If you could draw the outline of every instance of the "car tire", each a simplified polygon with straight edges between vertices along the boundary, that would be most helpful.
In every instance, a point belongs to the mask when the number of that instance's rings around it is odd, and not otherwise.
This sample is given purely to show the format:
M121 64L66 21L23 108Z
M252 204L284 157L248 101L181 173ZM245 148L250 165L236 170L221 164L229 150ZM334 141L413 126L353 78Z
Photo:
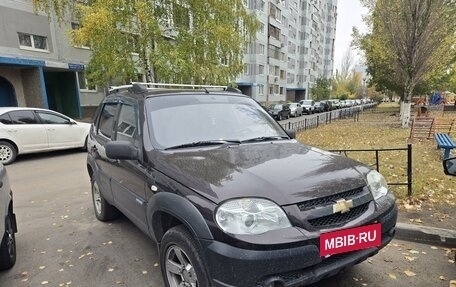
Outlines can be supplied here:
M117 209L106 201L103 197L100 189L98 184L95 179L91 179L92 195L92 200L93 202L95 215L98 220L102 221L106 221L114 219L118 217L120 213Z
M10 214L6 218L5 232L2 239L0 246L0 270L10 269L15 263L16 261L16 243L12 220Z
M287 114L287 119L290 119L290 114Z
M4 141L0 141L0 163L4 164L2 165L7 165L13 162L15 159L17 155L17 151L15 147L11 144L8 142Z
M168 230L163 237L161 243L159 252L160 254L160 262L162 274L166 287L191 286L201 286L208 287L212 286L203 261L201 248L199 244L191 234L188 229L182 225L178 225Z
M281 121L282 119L282 117L279 113L278 118L278 120Z

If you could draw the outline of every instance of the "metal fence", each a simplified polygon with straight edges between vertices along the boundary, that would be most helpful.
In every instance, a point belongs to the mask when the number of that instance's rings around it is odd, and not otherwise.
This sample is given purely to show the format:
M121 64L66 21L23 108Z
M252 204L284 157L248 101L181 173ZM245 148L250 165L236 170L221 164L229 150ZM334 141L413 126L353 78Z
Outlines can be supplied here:
M401 185L403 186L407 186L407 193L410 198L413 194L412 185L412 144L408 144L406 148L395 148L373 149L350 149L328 150L335 153L344 154L347 158L349 152L375 152L375 162L369 166L375 167L378 172L380 172L379 156L379 152L396 151L407 151L407 182L400 182L394 183L388 182L388 185L397 186Z
M335 110L327 112L316 114L303 118L302 120L289 122L280 125L286 130L292 130L297 131L306 130L312 128L316 128L320 125L327 124L338 119L343 119L352 118L355 122L359 120L359 114L365 110L376 106L376 103L369 104L365 104L361 106L357 106Z

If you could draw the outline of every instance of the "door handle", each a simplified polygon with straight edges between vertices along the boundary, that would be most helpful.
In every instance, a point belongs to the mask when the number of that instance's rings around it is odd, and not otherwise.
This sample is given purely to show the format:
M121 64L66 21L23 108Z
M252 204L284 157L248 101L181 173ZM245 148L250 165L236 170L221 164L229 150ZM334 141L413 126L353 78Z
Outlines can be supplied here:
M53 128L49 128L46 130L51 131L55 131L55 129Z
M9 129L8 132L17 132L17 130L15 129Z

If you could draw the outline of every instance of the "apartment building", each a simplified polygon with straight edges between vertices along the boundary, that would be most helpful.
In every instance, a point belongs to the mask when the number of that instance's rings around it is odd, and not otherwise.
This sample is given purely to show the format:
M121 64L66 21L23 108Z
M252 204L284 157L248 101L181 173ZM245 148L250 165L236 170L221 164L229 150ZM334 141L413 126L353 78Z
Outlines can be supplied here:
M76 118L89 116L104 96L104 87L89 86L85 78L85 66L88 62L91 52L88 47L75 47L69 42L68 32L79 25L71 20L58 24L43 13L36 14L32 5L32 0L0 0L0 106L27 106L47 108L55 110ZM238 87L246 94L263 103L269 103L283 101L297 101L309 97L309 90L318 77L331 77L333 68L335 29L337 13L337 0L244 0L244 5L256 14L261 24L255 42L249 45L245 58L245 71L237 80Z
M26 106L46 108L58 111L71 117L80 118L90 115L104 96L104 90L87 84L84 73L85 66L90 56L90 50L86 47L75 47L70 44L68 33L72 28L77 28L77 24L70 21L59 24L51 20L45 14L33 12L32 0L0 0L0 106Z
M260 22L260 29L257 34L256 41L249 46L244 61L244 73L236 81L240 89L246 94L262 103L271 103L283 101L297 101L309 98L309 90L319 77L331 78L334 64L334 48L337 12L337 0L244 0L244 5L256 14Z

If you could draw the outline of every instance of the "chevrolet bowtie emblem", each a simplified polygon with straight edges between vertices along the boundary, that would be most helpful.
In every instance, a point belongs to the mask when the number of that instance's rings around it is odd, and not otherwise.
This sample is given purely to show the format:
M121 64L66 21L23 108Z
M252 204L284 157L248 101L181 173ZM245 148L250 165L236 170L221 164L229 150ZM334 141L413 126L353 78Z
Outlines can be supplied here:
M333 204L333 213L339 213L337 212L344 213L349 212L352 207L353 209L353 200L348 200L348 201L344 199L339 199L341 200L337 200L335 204Z

